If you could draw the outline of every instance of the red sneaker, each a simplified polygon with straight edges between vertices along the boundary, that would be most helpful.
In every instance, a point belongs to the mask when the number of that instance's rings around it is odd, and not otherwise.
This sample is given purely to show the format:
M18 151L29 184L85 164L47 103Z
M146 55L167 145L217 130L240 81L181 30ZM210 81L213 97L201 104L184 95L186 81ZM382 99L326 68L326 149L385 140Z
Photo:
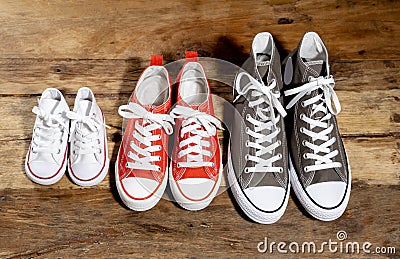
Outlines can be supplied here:
M179 82L177 97L177 104L170 113L175 119L175 139L173 151L171 158L170 183L170 187L175 200L184 208L190 210L199 210L208 206L215 196L219 188L222 176L222 170L220 149L217 132L217 128L222 129L220 121L214 117L214 113L210 89L203 67L197 60L197 52L186 52L186 62L179 74L177 81Z
M139 79L129 104L120 106L118 111L121 116L127 119L127 122L122 142L118 154L115 171L117 189L123 202L132 210L142 211L147 210L155 206L162 196L166 188L168 176L166 172L168 163L168 135L172 134L174 121L172 117L167 113L171 106L171 81L167 70L162 65L162 56L152 56L150 66L144 70Z

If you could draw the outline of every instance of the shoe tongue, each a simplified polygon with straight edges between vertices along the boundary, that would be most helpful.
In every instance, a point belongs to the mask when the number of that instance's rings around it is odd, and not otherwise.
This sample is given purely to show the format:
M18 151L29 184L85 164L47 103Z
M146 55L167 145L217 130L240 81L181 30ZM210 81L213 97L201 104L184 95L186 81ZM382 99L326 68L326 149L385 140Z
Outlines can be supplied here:
M61 108L60 101L55 99L54 99L45 98L45 99L40 100L40 108L41 108L47 112L47 113L52 114L56 114Z
M84 116L88 116L90 113L92 106L92 102L88 100L80 100L79 103L78 109L78 113L82 114Z
M82 115L83 116L88 116L91 114L92 102L88 100L80 100L78 104L78 106L77 113ZM85 134L88 134L90 132L90 128L86 125L82 123L78 123L77 126L77 127L85 132Z
M271 60L271 56L267 54L261 53L263 54L256 54L256 66L259 73L261 77L261 80L266 75L269 69Z
M323 68L324 61L322 60L316 60L314 61L304 61L304 65L306 66L300 66L301 71L304 76L303 77L304 82L308 82L308 78L309 76L316 77L321 76Z

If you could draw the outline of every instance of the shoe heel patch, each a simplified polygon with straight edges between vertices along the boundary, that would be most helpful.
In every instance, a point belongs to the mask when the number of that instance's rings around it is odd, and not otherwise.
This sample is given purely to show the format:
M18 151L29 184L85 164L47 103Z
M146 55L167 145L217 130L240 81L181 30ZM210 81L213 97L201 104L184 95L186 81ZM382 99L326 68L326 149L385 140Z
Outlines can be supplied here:
M163 64L163 57L160 55L152 55L151 58L150 62L150 66L162 66Z
M189 62L197 62L198 60L198 53L195 51L186 51L186 60Z

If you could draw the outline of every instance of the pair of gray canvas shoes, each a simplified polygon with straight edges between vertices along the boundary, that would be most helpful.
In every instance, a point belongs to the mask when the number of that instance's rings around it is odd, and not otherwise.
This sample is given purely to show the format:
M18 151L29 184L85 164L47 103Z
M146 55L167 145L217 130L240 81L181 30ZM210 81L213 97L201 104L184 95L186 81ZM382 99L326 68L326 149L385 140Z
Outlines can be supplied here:
M291 185L298 199L308 213L319 220L328 221L339 218L347 207L351 186L351 174L345 150L339 134L335 115L340 112L340 104L334 90L334 78L329 74L328 53L323 42L315 32L306 33L298 46L283 62L283 78L282 78L280 57L271 34L265 32L255 35L250 56L236 75L233 94L235 111L233 117L228 155L228 179L233 193L240 207L250 219L263 224L271 224L280 219L287 206Z

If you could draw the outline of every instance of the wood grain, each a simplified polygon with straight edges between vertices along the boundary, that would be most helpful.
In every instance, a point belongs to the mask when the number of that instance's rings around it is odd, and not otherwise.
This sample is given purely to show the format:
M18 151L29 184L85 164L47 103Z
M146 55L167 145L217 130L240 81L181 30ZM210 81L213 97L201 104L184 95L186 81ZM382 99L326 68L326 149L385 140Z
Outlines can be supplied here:
M344 143L348 154L354 181L361 181L367 184L373 184L396 185L400 184L400 139L395 137L355 138L344 138ZM29 140L14 140L10 141L0 141L0 154L2 167L0 169L0 190L5 188L22 189L57 189L82 188L75 185L65 176L57 184L50 186L41 186L32 182L26 177L24 169L24 161L27 150L29 146ZM109 140L109 148L111 159L111 163L108 177L94 188L106 188L104 189L114 188L115 183L114 170L114 165L120 143ZM221 182L224 190L227 185L225 179ZM222 146L223 151L226 153L226 147ZM118 142L120 137L114 137ZM224 159L224 166L226 162Z
M248 53L253 36L260 31L270 31L285 51L293 49L298 43L304 32L314 30L320 33L331 51L330 55L336 59L400 59L400 26L397 19L400 15L399 1L387 1L377 2L373 0L361 1L324 1L317 4L313 0L289 1L181 1L112 1L108 0L94 1L8 1L0 2L0 58L60 58L83 59L121 59L136 58L147 59L152 53L161 53L174 58L181 57L185 49L195 49L219 57L228 54L234 59L243 53Z
M17 59L0 59L0 95L39 95L48 87L55 87L61 90L66 94L75 94L80 87L88 85L96 94L127 94L131 93L141 72L149 63L148 57L144 59L108 60L75 60ZM335 89L351 91L385 90L400 89L399 81L395 75L400 74L400 60L368 61L341 61L337 60L331 62L331 70L336 82ZM233 82L235 74L226 74L210 65L211 63L203 62L208 78L213 79L223 79L228 82ZM218 85L211 90L216 94L232 92L230 86ZM166 60L166 65L175 60Z
M400 190L398 186L373 186L367 187L355 181L348 208L341 218L332 222L323 222L311 219L303 213L301 208L291 198L284 216L274 225L262 225L251 222L242 216L232 202L232 197L226 192L218 196L206 209L196 212L184 210L165 200L161 200L157 206L146 212L132 212L121 205L115 191L91 189L83 190L14 190L6 189L0 190L0 257L5 258L75 258L79 257L96 258L166 257L171 258L219 257L230 258L283 256L276 251L272 254L259 254L256 246L267 237L270 242L314 242L318 244L328 240L337 241L336 234L340 230L348 232L347 242L371 242L374 246L390 246L397 247L397 254L385 255L395 259L399 256L400 236L400 221L397 209L400 205L399 200ZM305 254L291 255L297 257L312 258L336 258L341 257L358 258L363 254L344 255L327 251L317 255Z

